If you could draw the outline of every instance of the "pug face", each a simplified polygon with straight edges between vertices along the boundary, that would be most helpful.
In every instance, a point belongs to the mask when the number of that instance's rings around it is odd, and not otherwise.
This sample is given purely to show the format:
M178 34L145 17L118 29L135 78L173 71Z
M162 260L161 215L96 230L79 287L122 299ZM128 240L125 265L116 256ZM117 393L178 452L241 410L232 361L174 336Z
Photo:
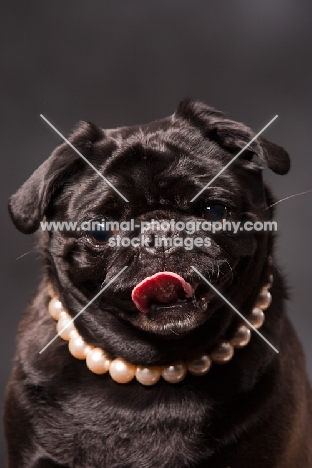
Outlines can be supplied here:
M275 173L284 174L289 170L289 157L283 149L260 138L222 173L201 195L191 202L193 198L254 136L253 132L243 125L227 119L225 115L199 102L181 101L173 116L146 125L105 131L90 123L81 122L69 137L72 144L127 198L127 202L114 190L65 143L60 145L11 199L10 212L16 227L26 234L39 230L47 278L72 316L76 315L94 296L126 266L128 267L74 323L80 334L90 344L104 347L110 353L120 355L134 363L158 364L168 359L182 359L193 346L213 346L235 319L234 314L195 272L193 266L242 311L248 311L264 279L268 259L272 249L272 232L230 231L208 232L202 228L201 222L253 222L271 219L272 211L266 209L271 202L271 195L262 180L262 167L254 159L254 154ZM41 231L40 222L44 221L74 221L79 226L92 221L94 228L69 231ZM157 231L151 224L152 220L169 225L171 221L197 224L198 228L192 235L173 226ZM127 222L135 219L133 230L95 229L104 221ZM122 245L122 239L141 239L144 233L145 244ZM185 238L203 240L192 243L192 248L185 248ZM118 234L121 245L115 245ZM179 237L180 243L169 242ZM154 242L161 237L162 243Z

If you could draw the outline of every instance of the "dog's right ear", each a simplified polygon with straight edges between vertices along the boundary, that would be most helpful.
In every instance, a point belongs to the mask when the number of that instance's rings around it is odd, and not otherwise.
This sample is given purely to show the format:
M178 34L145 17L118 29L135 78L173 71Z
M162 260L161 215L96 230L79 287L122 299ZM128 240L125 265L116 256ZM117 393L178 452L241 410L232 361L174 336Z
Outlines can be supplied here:
M64 142L53 151L51 155L32 175L10 199L9 204L9 212L14 224L21 232L29 234L35 232L38 228L52 197L56 190L62 186L67 176L71 174L79 168L82 164L86 164L80 157L68 144ZM91 150L94 143L103 138L104 132L103 130L88 122L80 122L75 129L69 136L68 139L83 155L87 157Z

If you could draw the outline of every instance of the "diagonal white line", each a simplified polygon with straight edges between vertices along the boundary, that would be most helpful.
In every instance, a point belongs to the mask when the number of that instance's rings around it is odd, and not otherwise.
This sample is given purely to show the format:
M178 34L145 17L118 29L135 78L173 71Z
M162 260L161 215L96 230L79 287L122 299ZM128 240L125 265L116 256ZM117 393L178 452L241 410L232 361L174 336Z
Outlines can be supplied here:
M54 336L47 345L43 347L39 353L40 354L48 348L64 330L80 316L89 306L90 305L104 292L116 278L128 268L128 266L126 266L121 269L118 274L107 283L107 285L96 294L91 301L78 312L70 321L61 331Z
M190 266L208 285L228 304L248 325L251 328L277 353L279 353L279 351L261 334L246 318L217 290L194 266Z
M242 153L242 152L250 146L253 142L259 136L267 129L269 125L275 121L278 116L277 114L273 119L269 120L271 121L265 125L260 132L259 132L252 138L250 142L246 144L232 160L228 163L211 179L209 183L208 183L198 192L196 196L191 199L190 202L192 202L209 186L229 167Z
M116 187L103 176L93 164L89 162L87 158L86 158L74 147L70 141L63 136L61 132L60 132L50 123L48 119L47 119L41 114L40 113L40 117L47 122L49 126L67 143L84 161L110 186L114 191L118 193L121 198L122 198L127 202L129 202Z

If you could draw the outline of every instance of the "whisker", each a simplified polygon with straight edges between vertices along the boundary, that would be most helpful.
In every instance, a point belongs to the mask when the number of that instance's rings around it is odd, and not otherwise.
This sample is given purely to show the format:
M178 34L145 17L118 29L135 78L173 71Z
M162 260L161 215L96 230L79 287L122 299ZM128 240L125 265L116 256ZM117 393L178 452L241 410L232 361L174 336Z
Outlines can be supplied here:
M278 204L283 201L287 200L294 197L306 194L312 192L312 189L304 192L303 192L292 195L282 199L272 204L263 210L264 211L265 211L270 208Z
M231 279L233 282L234 274L235 273L233 269L228 261L225 261L225 262L229 268L231 273Z
M22 258L31 253L37 252L35 251L37 250L33 250L29 251L21 255L14 260L18 260Z

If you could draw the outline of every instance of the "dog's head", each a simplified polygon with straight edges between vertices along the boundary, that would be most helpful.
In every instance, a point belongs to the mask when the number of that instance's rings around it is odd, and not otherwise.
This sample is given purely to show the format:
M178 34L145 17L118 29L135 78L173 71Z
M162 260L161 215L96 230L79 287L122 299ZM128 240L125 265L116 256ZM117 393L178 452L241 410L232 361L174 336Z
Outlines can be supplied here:
M170 117L142 126L103 130L90 123L81 122L69 137L69 141L94 167L89 166L67 143L61 144L10 200L9 210L14 223L21 232L31 233L39 229L41 221L76 222L78 227L88 225L88 229L40 232L48 279L72 315L79 311L127 265L125 270L76 321L76 327L88 343L105 347L112 355L120 355L134 362L155 363L162 359L183 357L194 344L214 343L231 324L234 314L195 271L194 267L242 311L248 310L267 274L267 260L272 248L272 233L264 231L226 230L208 231L203 222L225 222L264 221L272 217L270 193L263 183L261 162L278 174L287 174L290 165L289 156L283 149L261 138L257 139L234 161L224 171L219 173L253 137L254 133L244 125L227 119L224 114L202 104L185 100ZM134 223L117 232L115 226L98 230L105 221L129 222L133 219ZM194 197L218 174L216 178L199 196ZM110 184L103 180L94 168L102 174Z

